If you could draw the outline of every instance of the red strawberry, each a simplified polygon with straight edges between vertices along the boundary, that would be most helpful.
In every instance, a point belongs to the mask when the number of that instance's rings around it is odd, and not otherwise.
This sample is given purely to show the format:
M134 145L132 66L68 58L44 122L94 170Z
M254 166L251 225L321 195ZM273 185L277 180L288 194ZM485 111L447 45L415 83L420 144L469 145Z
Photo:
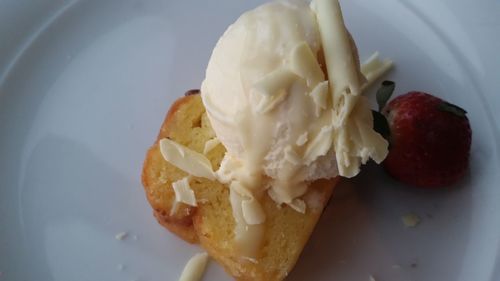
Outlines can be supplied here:
M429 94L421 92L409 92L394 99L384 108L382 113L387 117L390 133L390 148L389 153L383 164L386 171L396 179L409 184L422 187L438 187L453 184L463 177L468 167L471 138L471 130L468 118L466 116L466 111L457 106L451 104ZM380 107L387 101L390 94L378 99Z

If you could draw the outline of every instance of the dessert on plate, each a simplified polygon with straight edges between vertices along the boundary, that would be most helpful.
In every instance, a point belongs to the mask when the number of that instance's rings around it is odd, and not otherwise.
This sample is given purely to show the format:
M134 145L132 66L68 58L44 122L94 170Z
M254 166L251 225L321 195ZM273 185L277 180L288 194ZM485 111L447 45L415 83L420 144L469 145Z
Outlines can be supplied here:
M338 0L315 0L309 3L301 1L278 1L265 4L243 14L224 33L213 50L200 91L191 91L172 105L162 125L155 144L148 150L144 164L142 178L147 197L160 224L190 243L198 243L237 280L282 280L290 273L330 197L339 177L353 177L359 173L361 165L372 159L379 164L388 154L388 142L373 129L373 117L367 101L362 94L363 89L391 67L391 61L379 61L376 54L361 66L355 44L344 24Z

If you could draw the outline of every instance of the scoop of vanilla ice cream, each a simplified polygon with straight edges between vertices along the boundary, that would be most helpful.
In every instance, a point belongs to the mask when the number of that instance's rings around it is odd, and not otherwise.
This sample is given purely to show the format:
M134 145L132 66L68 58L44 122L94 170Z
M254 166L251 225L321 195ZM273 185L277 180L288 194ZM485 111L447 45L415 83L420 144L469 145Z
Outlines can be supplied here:
M305 213L307 205L302 196L307 190L309 181L331 178L339 175L351 177L358 173L360 165L371 159L379 163L386 157L388 144L373 128L373 119L366 98L361 96L361 89L365 79L360 71L358 55L354 42L345 27L338 2L331 0L313 0L312 5L300 0L289 0L269 3L247 12L228 28L215 46L206 70L206 76L201 87L201 95L208 117L217 137L228 150L218 169L212 176L229 187L229 197L235 221L235 240L242 254L253 258L261 245L266 213L259 200L265 191L277 204L285 203L298 212Z
M211 122L218 137L230 153L238 155L243 150L243 146L234 128L236 117L249 107L255 109L258 97L251 97L252 87L265 76L289 63L290 52L297 44L305 41L314 53L317 53L321 45L315 16L308 7L304 8L301 4L294 4L287 2L276 2L264 5L243 14L235 23L230 26L219 40L209 61L206 72L206 77L202 84L202 97Z
M321 41L315 15L307 3L281 1L263 5L244 14L226 30L214 49L206 71L206 77L202 84L201 93L211 124L217 136L232 157L239 159L252 170L261 170L268 176L287 186L293 183L333 177L338 174L334 151L330 148L331 140L323 131L331 123L332 113L327 107L328 97L328 83L318 59L321 49Z

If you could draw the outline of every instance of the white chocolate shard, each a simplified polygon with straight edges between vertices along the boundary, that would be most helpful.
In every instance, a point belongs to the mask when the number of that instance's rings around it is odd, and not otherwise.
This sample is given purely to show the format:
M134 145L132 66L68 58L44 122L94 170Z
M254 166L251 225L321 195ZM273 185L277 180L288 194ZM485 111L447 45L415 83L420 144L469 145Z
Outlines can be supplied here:
M178 143L166 138L159 140L160 151L162 155L165 160L178 168L191 175L198 177L206 178L210 180L214 180L215 178L213 170L210 162L204 155L186 147Z

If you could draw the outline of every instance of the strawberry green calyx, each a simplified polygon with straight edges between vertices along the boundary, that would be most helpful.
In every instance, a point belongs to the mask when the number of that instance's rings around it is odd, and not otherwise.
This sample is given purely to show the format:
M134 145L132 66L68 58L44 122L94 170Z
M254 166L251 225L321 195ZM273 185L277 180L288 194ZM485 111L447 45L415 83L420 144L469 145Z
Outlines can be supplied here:
M385 116L381 113L377 111L372 110L373 122L373 129L383 137L387 140L389 141L390 135L390 128L387 120Z
M386 80L381 83L381 87L378 90L376 94L376 98L378 106L378 110L380 113L392 95L395 89L395 83L392 81Z
M386 117L382 114L382 110L392 95L395 89L395 83L392 81L386 80L381 83L381 85L376 94L376 98L378 106L378 111L372 110L373 122L373 127L375 131L381 135L387 140L389 141L390 133L390 128Z
M464 109L456 105L444 101L438 105L438 109L440 110L454 114L459 117L465 117L467 113Z

